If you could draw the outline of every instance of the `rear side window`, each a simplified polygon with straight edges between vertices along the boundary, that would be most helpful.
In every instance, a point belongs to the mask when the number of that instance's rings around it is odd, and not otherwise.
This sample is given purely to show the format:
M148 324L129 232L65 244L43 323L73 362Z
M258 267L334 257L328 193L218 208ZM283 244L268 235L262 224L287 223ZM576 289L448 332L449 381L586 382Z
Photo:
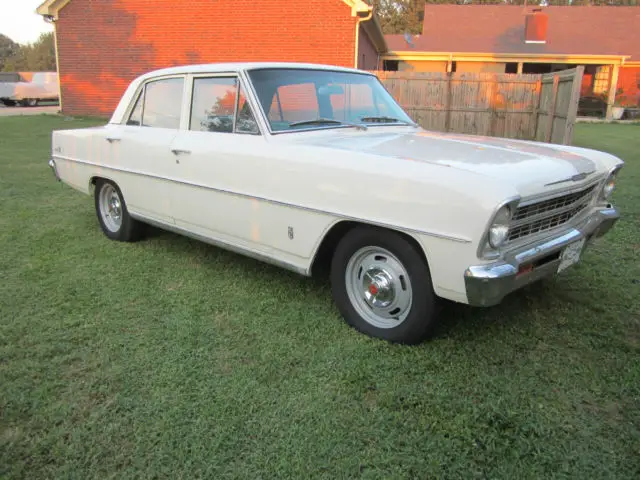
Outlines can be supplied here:
M127 125L133 125L140 126L142 123L142 108L144 97L144 92L141 92L132 111L128 121L127 120Z
M150 82L146 84L144 89L137 100L127 123L129 125L140 125L150 127L174 129L178 129L180 125L180 116L182 107L182 103L184 82L184 78L170 78Z

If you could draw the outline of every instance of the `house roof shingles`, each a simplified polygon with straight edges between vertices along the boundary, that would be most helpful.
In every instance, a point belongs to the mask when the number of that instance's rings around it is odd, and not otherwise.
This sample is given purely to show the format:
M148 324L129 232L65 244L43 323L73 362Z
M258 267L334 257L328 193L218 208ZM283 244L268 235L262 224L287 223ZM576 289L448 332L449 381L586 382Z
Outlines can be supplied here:
M640 7L561 6L544 8L548 18L547 42L543 44L528 44L524 42L525 13L532 10L517 6L491 5L426 5L422 35L413 36L413 48L408 45L403 35L385 35L389 51L400 51L464 53L531 54L582 55L630 55L629 61L640 62Z

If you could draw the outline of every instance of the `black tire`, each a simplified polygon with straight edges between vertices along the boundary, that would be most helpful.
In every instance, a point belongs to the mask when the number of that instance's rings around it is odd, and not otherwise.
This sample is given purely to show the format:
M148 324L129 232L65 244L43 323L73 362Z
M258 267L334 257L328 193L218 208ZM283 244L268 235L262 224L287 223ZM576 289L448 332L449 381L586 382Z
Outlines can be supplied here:
M38 99L24 99L19 102L21 106L26 107L34 107L38 105Z
M348 232L339 242L332 258L331 271L331 284L334 301L346 322L359 331L372 337L379 338L395 343L412 344L420 343L432 333L437 320L439 307L438 299L433 290L429 268L423 256L413 243L400 234L387 230L370 227L356 227ZM350 269L349 265L364 249L365 253L370 247L392 254L394 264L400 263L409 278L410 305L405 311L406 317L397 325L381 328L365 318L367 306L374 311L365 298L365 291L361 292L362 301L352 300L360 292L347 286L347 272L362 272L362 268ZM380 256L373 255L373 258L386 262L384 255ZM357 276L354 281L357 286L364 277ZM403 275L399 275L401 281L405 280ZM405 282L399 284L404 290Z
M113 241L133 242L141 238L144 232L144 224L134 219L129 215L123 195L118 186L113 182L108 180L98 179L95 186L95 193L94 197L96 212L100 226L104 234ZM117 222L112 222L103 218L101 203L101 193L104 189L106 195L106 189L112 192L115 192L118 197L120 206L119 211L120 222L115 229Z
M12 100L2 100L2 103L7 107L12 107L16 105L16 102Z

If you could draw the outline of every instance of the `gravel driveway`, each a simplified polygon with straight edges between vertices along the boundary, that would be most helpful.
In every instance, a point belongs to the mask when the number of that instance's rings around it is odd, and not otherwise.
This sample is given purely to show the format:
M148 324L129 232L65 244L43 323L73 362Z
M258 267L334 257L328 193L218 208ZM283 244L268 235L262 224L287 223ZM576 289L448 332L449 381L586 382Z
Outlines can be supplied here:
M0 117L7 116L29 115L50 114L57 114L58 112L59 106L55 105L49 106L27 107L5 107L2 105L0 105Z

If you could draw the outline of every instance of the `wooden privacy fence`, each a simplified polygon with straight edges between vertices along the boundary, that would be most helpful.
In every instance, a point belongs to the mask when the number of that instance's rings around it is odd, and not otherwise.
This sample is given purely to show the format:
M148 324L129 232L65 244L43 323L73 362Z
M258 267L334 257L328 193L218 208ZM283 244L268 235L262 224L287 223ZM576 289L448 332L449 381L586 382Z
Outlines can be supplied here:
M453 73L377 72L378 76L385 86L412 118L424 128L431 130L534 140L571 145L584 67L577 68L546 74Z

